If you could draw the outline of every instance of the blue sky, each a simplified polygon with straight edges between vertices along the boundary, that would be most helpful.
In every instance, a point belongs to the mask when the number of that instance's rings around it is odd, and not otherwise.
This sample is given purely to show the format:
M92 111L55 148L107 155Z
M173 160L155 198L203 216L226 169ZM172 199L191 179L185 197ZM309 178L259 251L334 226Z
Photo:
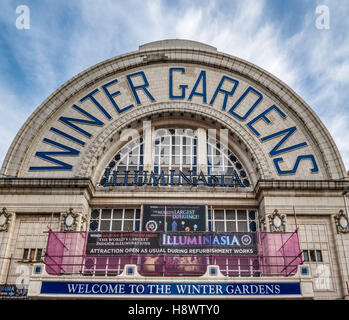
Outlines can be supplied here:
M285 82L312 107L331 133L343 158L345 166L349 171L349 145L347 136L349 132L349 0L238 0L197 1L193 0L143 0L137 1L125 0L0 0L0 164L8 149L18 130L38 105L58 87L76 74L97 63L117 55L136 50L140 44L163 39L176 38L196 40L215 46L218 50L247 60L267 70ZM16 8L20 5L27 5L30 10L30 30L20 30L16 28ZM320 5L328 6L330 20L329 29L319 29L315 26L318 15L315 8Z

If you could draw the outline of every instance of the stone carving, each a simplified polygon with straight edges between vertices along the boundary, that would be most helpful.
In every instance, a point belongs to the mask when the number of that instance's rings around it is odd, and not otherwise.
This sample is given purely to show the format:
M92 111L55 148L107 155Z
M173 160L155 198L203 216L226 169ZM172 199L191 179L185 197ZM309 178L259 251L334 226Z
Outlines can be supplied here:
M65 231L76 231L78 222L78 218L79 214L75 213L74 213L72 208L70 208L68 212L63 213L61 217L62 217L62 230Z
M270 232L285 232L286 224L286 216L283 214L281 214L277 211L279 210L274 210L274 212L273 213L268 215L270 228Z
M11 214L7 212L7 209L5 208L3 208L1 213L0 214L0 231L8 231L9 224L10 222L10 218Z
M349 231L349 224L348 217L344 214L343 210L340 210L338 214L334 216L334 218L338 234L339 233L348 233Z

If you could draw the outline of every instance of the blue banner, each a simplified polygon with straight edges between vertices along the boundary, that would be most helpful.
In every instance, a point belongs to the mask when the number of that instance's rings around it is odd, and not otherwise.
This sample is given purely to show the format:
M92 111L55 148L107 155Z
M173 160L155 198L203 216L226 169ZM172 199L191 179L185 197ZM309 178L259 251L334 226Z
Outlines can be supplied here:
M274 283L184 283L140 283L118 282L74 282L42 281L41 294L76 295L146 295L159 295L202 296L210 295L221 296L268 296L297 295L301 295L300 283L296 282L282 283L284 282Z

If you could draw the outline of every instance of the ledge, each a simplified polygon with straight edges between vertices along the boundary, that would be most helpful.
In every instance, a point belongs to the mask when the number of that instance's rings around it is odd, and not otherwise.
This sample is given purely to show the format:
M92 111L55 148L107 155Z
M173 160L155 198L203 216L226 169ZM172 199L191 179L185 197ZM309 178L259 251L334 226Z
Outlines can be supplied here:
M241 198L258 198L263 191L279 191L283 190L308 191L328 191L338 193L338 196L342 195L344 191L349 189L349 180L259 180L254 188L247 188L243 190L228 188L208 188L200 186L195 188L191 187L178 187L170 188L145 186L141 187L105 188L95 187L89 178L0 178L0 193L7 193L12 189L18 193L50 188L51 189L76 189L85 190L93 197L105 197L107 193L118 194L128 195L134 197L138 194L142 196L150 193L157 192L160 197L168 197L169 194L179 194L188 193L188 199L191 195L210 192L213 198L222 196L225 197L232 197L232 193ZM211 196L205 195L210 198Z
M6 188L10 187L19 188L19 187L24 188L28 187L33 188L45 188L49 187L60 188L83 188L88 187L91 183L89 178L0 178L0 188Z
M254 193L258 196L262 191L267 190L306 190L321 191L325 190L330 191L335 191L344 192L345 188L349 188L349 180L259 180L256 185L254 189Z

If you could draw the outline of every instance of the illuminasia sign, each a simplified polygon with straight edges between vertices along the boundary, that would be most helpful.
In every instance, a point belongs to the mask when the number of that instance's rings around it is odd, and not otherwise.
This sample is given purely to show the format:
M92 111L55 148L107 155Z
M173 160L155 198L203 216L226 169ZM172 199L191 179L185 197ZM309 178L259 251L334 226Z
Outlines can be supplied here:
M257 255L256 234L251 232L220 233L207 232L187 233L183 232L159 233L147 232L143 233L127 232L89 232L87 240L86 251L86 255L109 255L113 256L118 255L132 254L149 255L169 254L184 255L207 255L211 254L238 255Z
M163 170L159 174L152 171L133 171L132 177L128 172L126 173L121 173L117 170L111 171L108 167L104 174L104 182L100 185L103 187L138 186L146 185L155 186L176 186L187 185L196 187L201 184L205 186L212 187L239 188L245 188L250 186L250 182L246 179L240 179L239 175L236 170L233 170L232 174L207 175L202 172L196 173L190 170L190 174L186 174L179 170L169 170L169 174L165 175Z

